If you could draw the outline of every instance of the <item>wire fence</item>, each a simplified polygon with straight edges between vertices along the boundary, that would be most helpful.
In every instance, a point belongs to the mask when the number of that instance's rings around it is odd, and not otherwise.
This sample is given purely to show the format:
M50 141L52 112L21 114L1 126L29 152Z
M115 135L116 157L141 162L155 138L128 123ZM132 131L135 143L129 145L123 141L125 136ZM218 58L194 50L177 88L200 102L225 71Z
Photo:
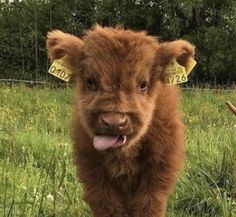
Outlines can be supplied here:
M41 81L33 80L29 80L11 79L0 79L0 86L2 85L6 85L10 87L14 86L15 85L20 85L22 84L28 87L43 87L58 88L73 87L74 85L73 83L57 82Z
M9 79L0 79L0 86L6 85L10 87L12 87L15 85L24 85L28 87L39 87L60 88L70 88L74 87L74 83L56 82L43 81L31 80L10 79ZM221 91L232 92L236 92L236 85L226 86L222 86L212 87L206 84L207 85L197 86L189 86L191 87L185 86L180 89L186 90L203 91L215 91L219 92Z

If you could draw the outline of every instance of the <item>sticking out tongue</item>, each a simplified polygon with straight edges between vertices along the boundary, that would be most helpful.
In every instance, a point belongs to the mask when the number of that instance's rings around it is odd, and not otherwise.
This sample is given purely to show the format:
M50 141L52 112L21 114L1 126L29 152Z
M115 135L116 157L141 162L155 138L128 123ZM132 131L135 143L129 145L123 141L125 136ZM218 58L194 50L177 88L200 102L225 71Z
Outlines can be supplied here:
M109 148L114 148L122 146L126 141L126 136L119 135L119 136L102 135L96 135L93 140L93 144L95 148L96 149L100 151L105 150Z

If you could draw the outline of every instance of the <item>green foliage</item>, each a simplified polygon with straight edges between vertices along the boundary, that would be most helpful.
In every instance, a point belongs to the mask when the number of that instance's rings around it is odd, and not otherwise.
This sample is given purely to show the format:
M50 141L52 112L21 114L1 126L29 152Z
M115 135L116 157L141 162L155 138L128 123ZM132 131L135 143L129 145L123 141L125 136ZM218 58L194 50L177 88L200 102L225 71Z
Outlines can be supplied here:
M47 32L53 29L60 29L80 36L95 23L111 26L120 25L137 30L145 30L154 35L160 36L160 40L173 40L179 38L184 38L195 44L197 49L196 56L198 64L192 76L191 84L201 83L216 84L233 84L236 79L236 0L178 0L174 1L168 0L162 0L158 1L150 0L74 0L67 1L61 0L15 0L11 2L0 3L0 64L1 78L41 79L48 80L47 70L49 62L47 58L47 53L45 49L45 43Z
M0 181L0 212L2 217L48 217L52 216L65 217L87 217L91 216L88 208L82 200L82 188L75 175L75 168L73 164L71 149L71 142L69 136L70 121L72 110L72 89L49 89L27 88L23 86L15 86L11 88L4 86L0 88ZM167 217L236 217L236 153L235 120L224 104L226 99L236 103L236 96L234 92L193 91L188 90L183 92L183 101L184 119L187 126L186 157L186 165L175 190L170 199L167 213Z

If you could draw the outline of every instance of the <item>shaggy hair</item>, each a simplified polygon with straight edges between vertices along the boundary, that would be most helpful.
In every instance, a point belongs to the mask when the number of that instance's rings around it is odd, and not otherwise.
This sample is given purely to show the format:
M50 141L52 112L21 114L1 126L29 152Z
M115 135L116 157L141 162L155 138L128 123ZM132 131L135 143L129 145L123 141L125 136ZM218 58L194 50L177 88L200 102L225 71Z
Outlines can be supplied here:
M164 84L167 76L166 69L171 60L175 59L184 66L188 66L190 58L194 55L194 48L188 41L178 40L171 42L159 43L155 37L149 36L144 32L136 32L118 27L114 28L102 27L96 25L81 38L57 30L48 33L47 46L49 56L52 61L56 59L63 58L68 67L73 71L76 82L76 92L72 131L75 163L77 167L78 176L84 186L84 198L91 208L94 217L164 217L168 197L175 183L184 160L184 142L185 138L184 127L179 109L179 91L177 87Z

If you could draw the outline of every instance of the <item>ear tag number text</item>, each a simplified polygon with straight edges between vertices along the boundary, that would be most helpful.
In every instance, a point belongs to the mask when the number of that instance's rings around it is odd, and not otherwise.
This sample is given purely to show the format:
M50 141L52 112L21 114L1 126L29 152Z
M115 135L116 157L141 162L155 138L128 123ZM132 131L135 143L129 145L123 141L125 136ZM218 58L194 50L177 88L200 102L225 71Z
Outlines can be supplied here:
M58 60L54 60L51 66L48 71L48 73L52 74L53 75L58 78L67 82L71 79L72 73L65 65L63 60L61 59L56 59Z
M166 84L171 85L173 85L187 82L188 80L188 76L196 64L196 61L192 58L191 58L186 68L179 64L176 60L177 59L172 60L170 64L167 66L166 70L168 74L168 78L166 80Z

